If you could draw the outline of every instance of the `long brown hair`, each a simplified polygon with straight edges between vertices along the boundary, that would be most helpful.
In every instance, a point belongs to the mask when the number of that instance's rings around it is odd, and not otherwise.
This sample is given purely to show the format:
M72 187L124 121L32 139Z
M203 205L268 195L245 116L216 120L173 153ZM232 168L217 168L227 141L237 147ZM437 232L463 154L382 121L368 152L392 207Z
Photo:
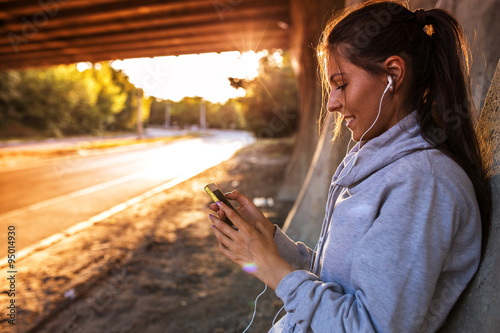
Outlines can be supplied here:
M464 170L472 181L480 207L483 226L483 249L486 242L491 214L491 201L485 166L481 158L479 141L475 129L478 117L471 97L469 71L470 59L464 31L455 17L447 11L439 9L411 11L406 3L397 0L387 1L374 0L363 3L340 12L332 18L324 31L317 51L324 91L329 89L326 67L329 58L335 49L341 48L343 54L348 61L373 74L385 73L381 65L389 56L398 55L404 60L409 71L410 87L407 99L407 109L416 111L422 137L436 148L457 162ZM340 128L341 117L336 117L336 136Z

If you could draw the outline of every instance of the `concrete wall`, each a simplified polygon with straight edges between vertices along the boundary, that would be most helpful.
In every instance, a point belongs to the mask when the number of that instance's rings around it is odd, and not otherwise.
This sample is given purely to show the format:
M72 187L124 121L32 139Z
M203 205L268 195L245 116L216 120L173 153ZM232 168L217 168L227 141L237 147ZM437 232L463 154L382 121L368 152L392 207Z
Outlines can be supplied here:
M490 166L489 176L491 183L493 211L489 238L485 254L477 274L470 285L454 308L441 332L446 333L500 332L500 61L499 61L482 111L479 130L489 142L490 150L484 153Z

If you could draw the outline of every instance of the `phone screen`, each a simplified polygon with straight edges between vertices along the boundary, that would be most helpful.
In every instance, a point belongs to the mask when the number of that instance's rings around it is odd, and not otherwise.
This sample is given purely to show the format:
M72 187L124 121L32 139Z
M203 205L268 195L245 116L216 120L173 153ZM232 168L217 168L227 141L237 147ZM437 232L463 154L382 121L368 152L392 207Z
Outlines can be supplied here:
M219 188L213 183L206 185L204 189L210 196L214 202L220 201L222 202L232 209L236 211L235 209L229 201L223 194ZM226 217L225 222L230 225L232 226L233 224L226 215Z

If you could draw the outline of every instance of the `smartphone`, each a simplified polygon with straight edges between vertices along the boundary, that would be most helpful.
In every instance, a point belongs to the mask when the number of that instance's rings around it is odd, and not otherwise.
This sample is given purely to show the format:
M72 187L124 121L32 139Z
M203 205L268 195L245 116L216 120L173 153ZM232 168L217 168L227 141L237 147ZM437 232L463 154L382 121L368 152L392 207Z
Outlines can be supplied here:
M212 199L215 202L220 201L222 202L235 211L237 211L236 210L229 201L223 194L216 184L212 183L210 183L204 187L205 190ZM225 220L225 221L228 225L233 226L233 224L226 215Z

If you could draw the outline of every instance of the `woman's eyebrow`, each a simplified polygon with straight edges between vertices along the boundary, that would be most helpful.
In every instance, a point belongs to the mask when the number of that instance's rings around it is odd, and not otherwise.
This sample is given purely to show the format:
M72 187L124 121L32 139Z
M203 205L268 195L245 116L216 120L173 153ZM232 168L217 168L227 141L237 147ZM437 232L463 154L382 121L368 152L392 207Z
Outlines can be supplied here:
M331 83L334 79L336 78L334 77L341 76L345 75L345 73L343 72L338 72L340 73L335 73L331 75L329 79Z

